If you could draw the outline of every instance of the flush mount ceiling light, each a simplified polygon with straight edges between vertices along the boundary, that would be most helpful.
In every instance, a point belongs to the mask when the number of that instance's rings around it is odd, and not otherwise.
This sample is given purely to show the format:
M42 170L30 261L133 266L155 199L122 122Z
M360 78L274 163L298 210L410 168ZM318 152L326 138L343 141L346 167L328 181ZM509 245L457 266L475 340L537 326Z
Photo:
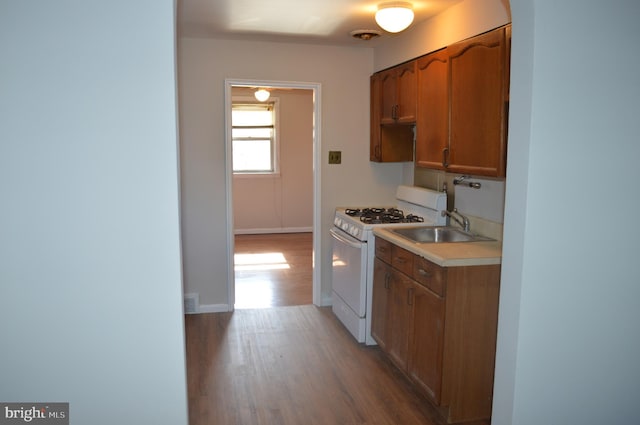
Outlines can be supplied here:
M367 41L380 36L381 32L377 30L365 29L361 29L363 30L357 30L351 31L350 35L353 37L358 39Z
M375 15L375 19L378 25L387 32L395 33L400 32L407 28L412 22L414 18L414 12L411 4L407 2L386 2L378 5L378 9Z
M255 97L258 101L263 102L267 101L268 100L270 96L270 92L265 89L261 88L262 89L258 89L254 94Z

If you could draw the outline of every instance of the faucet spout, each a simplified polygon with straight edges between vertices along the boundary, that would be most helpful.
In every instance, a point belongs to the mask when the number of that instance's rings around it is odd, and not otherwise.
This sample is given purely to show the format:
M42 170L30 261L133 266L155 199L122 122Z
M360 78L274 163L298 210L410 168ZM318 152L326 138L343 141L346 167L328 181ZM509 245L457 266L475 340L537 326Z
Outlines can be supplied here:
M447 216L455 221L463 228L465 232L470 232L470 223L468 217L465 216L458 212L457 208L453 208L455 209L452 211L443 210L441 214L443 217Z

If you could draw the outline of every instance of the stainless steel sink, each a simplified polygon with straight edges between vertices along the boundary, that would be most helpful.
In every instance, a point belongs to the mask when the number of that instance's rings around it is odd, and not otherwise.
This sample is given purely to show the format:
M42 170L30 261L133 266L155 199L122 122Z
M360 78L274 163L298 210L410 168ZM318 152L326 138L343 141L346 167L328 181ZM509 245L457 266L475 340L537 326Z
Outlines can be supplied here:
M388 229L392 232L415 243L445 243L466 242L493 241L494 239L478 235L474 235L457 228L446 226L422 226L418 227L410 227L406 228Z

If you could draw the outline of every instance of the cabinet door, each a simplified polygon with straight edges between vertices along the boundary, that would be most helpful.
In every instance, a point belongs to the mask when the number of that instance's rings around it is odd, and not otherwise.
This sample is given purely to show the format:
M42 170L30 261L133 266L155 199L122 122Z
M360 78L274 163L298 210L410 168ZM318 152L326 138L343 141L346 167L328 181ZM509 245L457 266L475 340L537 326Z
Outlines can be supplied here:
M450 78L450 162L448 170L452 172L492 176L504 176L506 163L506 52L505 29L501 28L480 36L449 46Z
M445 49L418 59L417 65L417 87L418 97L416 125L416 165L422 167L445 169L448 157L449 135L449 118L448 111L449 107L448 90L448 53Z
M380 114L380 124L392 124L396 123L397 88L397 74L395 69L391 69L380 73L380 87L381 99L380 103L381 107Z
M407 124L412 124L416 122L417 90L417 84L416 61L412 61L396 68L397 76L397 101L395 117L398 123Z
M381 124L412 124L416 122L417 84L416 61L411 61L380 73L381 95Z
M413 289L414 285L409 277L398 271L392 269L391 273L389 297L387 315L388 313L387 327L385 331L387 335L387 342L386 351L393 363L406 373L408 364L408 355L409 335L411 319L411 304Z
M441 399L443 357L445 305L444 299L426 288L418 284L414 284L412 327L410 337L410 348L408 370L409 375L422 391L439 406Z
M379 74L373 74L370 79L370 161L374 161L378 162L382 161L381 134L380 128L381 110L381 79Z
M387 342L388 338L387 334L388 322L388 312L391 272L390 266L376 257L374 260L374 273L373 282L372 303L371 334L373 338L378 344L383 351L387 351Z

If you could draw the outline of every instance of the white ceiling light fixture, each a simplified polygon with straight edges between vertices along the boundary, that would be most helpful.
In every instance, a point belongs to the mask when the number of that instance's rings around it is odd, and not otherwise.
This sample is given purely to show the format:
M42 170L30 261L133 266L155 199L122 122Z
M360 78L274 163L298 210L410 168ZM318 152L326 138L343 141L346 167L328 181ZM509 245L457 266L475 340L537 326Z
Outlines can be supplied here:
M264 102L268 100L270 96L270 92L263 88L259 88L254 94L255 98L260 102Z
M414 16L413 8L410 2L386 2L378 5L378 9L375 15L375 19L378 25L387 32L396 33L403 31L413 22Z

